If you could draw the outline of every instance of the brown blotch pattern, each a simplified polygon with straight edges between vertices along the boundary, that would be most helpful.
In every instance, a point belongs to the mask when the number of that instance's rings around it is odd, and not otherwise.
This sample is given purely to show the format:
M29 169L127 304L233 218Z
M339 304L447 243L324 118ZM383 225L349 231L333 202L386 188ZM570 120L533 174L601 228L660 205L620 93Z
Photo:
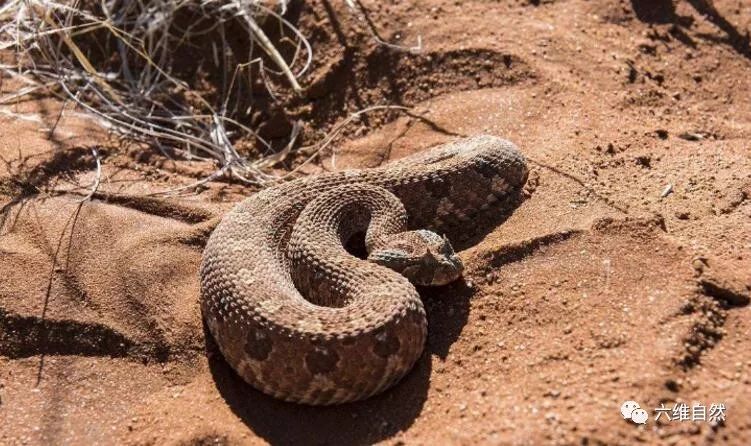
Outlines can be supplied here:
M273 343L266 334L256 329L251 329L247 336L244 350L250 358L260 361L267 359L273 348Z
M394 333L382 332L375 336L375 341L373 349L374 353L380 357L386 358L399 352L401 344L398 337Z
M334 351L330 351L318 348L317 348L306 355L305 362L308 369L312 374L326 374L332 372L335 368L340 359L338 354Z

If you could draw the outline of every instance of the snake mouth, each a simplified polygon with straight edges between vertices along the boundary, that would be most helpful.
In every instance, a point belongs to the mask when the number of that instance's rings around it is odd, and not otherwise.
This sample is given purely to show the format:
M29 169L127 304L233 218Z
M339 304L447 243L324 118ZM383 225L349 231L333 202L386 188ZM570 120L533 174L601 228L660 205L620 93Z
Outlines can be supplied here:
M434 258L407 265L397 269L390 265L384 265L396 270L405 277L413 284L417 286L444 286L460 278L462 275L464 268L462 261L458 256L454 255L449 258Z
M455 258L441 263L439 267L435 268L431 282L426 285L433 286L444 286L457 280L463 275L464 266L460 259L455 256Z
M431 286L443 286L448 284L457 280L462 276L464 268L463 263L457 258L458 261L447 262L441 269L435 271Z

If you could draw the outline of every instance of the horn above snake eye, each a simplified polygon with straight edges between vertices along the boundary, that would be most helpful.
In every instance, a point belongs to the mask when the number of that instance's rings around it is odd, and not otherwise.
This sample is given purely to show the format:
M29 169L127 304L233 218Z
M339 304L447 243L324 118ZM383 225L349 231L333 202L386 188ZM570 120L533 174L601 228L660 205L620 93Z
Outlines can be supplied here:
M437 262L437 258L435 254L433 253L429 247L427 247L426 250L425 254L423 254L422 259L423 263L429 264Z
M449 257L455 254L455 252L448 238L444 235L442 236L443 238L444 244L442 248L442 254Z

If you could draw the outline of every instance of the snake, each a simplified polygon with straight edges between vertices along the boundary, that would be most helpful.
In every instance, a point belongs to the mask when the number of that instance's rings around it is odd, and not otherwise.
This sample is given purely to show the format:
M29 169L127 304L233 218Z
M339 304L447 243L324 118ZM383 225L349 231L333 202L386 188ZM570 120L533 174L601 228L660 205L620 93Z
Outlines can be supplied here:
M202 315L219 351L236 373L253 388L280 400L309 405L330 405L362 400L390 388L412 369L427 344L427 317L417 287L445 285L463 276L463 263L444 234L450 231L472 232L474 218L484 212L507 213L511 197L521 191L528 177L526 158L513 143L495 136L477 135L452 141L376 167L328 172L275 184L242 200L224 216L206 241L200 268L200 302Z

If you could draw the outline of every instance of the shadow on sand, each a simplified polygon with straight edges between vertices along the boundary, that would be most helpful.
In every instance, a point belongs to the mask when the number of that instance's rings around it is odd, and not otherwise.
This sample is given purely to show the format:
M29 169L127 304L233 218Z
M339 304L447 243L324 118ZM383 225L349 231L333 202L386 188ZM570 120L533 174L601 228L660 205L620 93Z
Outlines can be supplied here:
M751 39L748 32L742 33L736 26L726 19L714 5L713 0L686 0L696 11L705 17L726 34L723 38L713 35L700 34L699 36L711 41L718 41L730 45L739 55L751 59ZM693 21L690 17L683 17L676 14L675 5L672 0L631 0L632 6L637 17L641 21L647 23L672 23L676 25L675 31L681 34L686 34L682 29L690 27Z

